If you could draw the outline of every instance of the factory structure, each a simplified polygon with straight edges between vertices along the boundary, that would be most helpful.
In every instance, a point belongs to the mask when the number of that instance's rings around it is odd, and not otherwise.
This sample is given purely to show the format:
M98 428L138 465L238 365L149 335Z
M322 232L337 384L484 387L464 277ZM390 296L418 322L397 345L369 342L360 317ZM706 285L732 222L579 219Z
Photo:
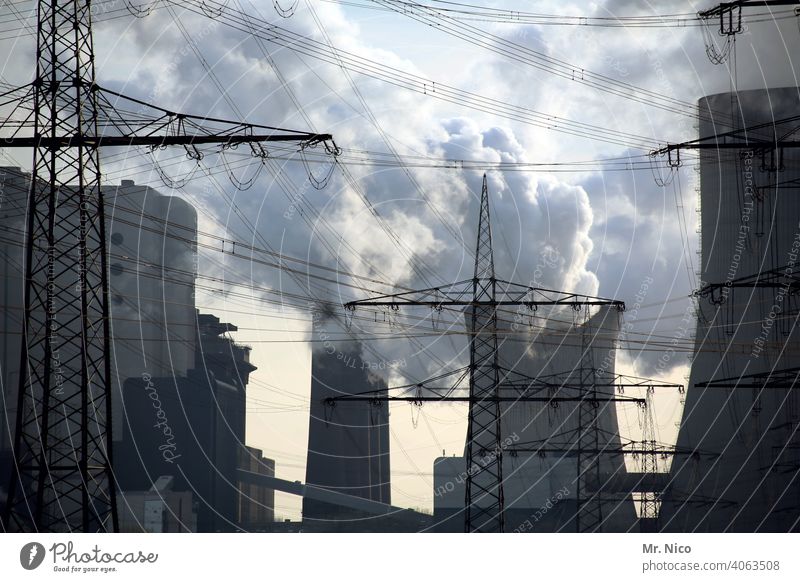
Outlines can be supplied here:
M664 531L735 532L783 532L800 530L800 452L798 378L800 367L800 330L797 323L800 312L800 151L780 147L779 142L796 133L796 115L800 108L800 95L796 87L714 94L700 101L700 136L718 136L715 145L748 140L756 145L700 150L701 206L701 288L697 290L698 309L695 351L677 445L708 453L674 459L669 476L669 490L661 507L660 526Z
M714 94L699 101L700 186L701 286L695 293L697 301L695 347L678 437L674 447L654 442L646 430L652 419L642 418L644 437L634 456L621 442L615 406L601 407L599 424L604 438L599 483L594 494L600 498L604 516L595 531L734 532L783 532L800 530L800 445L797 385L800 375L800 269L800 157L796 149L781 147L796 131L796 113L800 108L800 93L796 87ZM504 454L507 531L575 531L576 494L580 494L579 463L562 448L547 445L568 437L568 445L581 447L574 418L560 408L543 415L546 405L514 403L503 414L503 435L523 435L520 442L537 443L540 452L526 455L510 447ZM463 458L440 458L435 465L434 508L438 529L458 532L464 507ZM580 341L571 341L553 351L532 350L533 355L504 344L502 354L536 378L551 377L556 370L574 370L581 366ZM617 328L610 318L597 314L588 326L606 330L604 335L593 334L590 351L594 375L613 373ZM577 340L578 326L563 332Z
M502 450L505 505L505 531L576 532L581 483L578 477L578 460L581 454L580 433L591 429L582 425L577 402L554 400L550 402L502 402L501 407L502 435L511 442ZM615 341L620 329L620 314L615 307L604 307L586 320L579 318L573 323L549 324L547 329L539 334L523 333L511 336L499 347L502 358L530 377L553 379L549 394L555 396L560 391L572 394L571 387L579 387L581 382L598 385L598 395L609 399L597 402L597 448L604 452L596 456L598 466L595 473L602 483L625 481L627 474L617 416L615 382L606 381L615 377ZM434 465L434 517L437 531L463 532L465 458L460 456L438 458ZM631 491L599 491L596 486L586 494L595 501L601 514L603 531L627 531L639 526ZM588 357L583 355L584 339L588 339ZM537 346L537 339L546 339L545 346ZM589 367L588 378L582 365Z
M193 207L182 199L124 180L118 187L105 187L108 250L113 401L113 441L115 476L119 490L120 530L130 532L232 531L267 528L274 520L274 490L259 484L243 483L240 470L274 476L275 464L257 449L245 445L246 387L254 367L249 361L250 348L233 342L230 335L237 327L220 321L214 314L200 313L195 307L197 214ZM1 167L3 202L0 214L4 236L0 246L3 281L2 302L4 306L0 350L2 357L3 407L0 453L4 475L13 475L12 452L19 374L22 298L22 238L30 176L17 168Z
M370 372L346 364L359 358L358 345L352 346L343 343L338 350L351 348L346 352L339 351L315 350L312 354L311 398L309 424L309 436L306 469L306 484L390 505L391 501L390 482L389 416L387 406L370 406L363 403L337 402L335 406L329 404L329 397L369 389L385 393L386 382ZM310 521L333 521L349 519L370 518L358 512L306 497L303 501L303 519Z
M312 350L305 483L277 478L281 466L246 443L247 386L256 367L250 363L250 347L235 342L236 326L197 309L195 301L197 214L188 202L127 181L106 189L112 347L113 449L122 531L174 532L263 531L464 531L469 513L498 511L496 531L555 532L567 531L780 532L800 530L800 448L797 382L800 366L797 319L800 314L800 196L800 153L779 144L797 129L784 121L800 109L797 87L711 95L700 101L700 141L717 147L700 148L701 266L694 355L676 444L656 443L648 410L655 381L632 383L618 374L615 363L623 315L617 305L587 302L586 309L558 303L543 326L520 330L486 312L474 315L481 301L461 302L472 340L471 374L484 373L485 363L476 363L474 343L496 341L491 356L530 381L512 398L483 395L481 403L496 399L496 411L474 415L483 435L494 430L498 449L474 451L472 425L461 455L437 458L433 465L432 516L392 505L389 401L393 387L374 372L347 364L360 358L362 347L355 339ZM24 212L30 177L17 168L0 168L3 183L1 265L3 274L2 359L3 411L0 450L3 475L14 472L11 450L19 380ZM275 522L275 491L302 497L302 522ZM639 420L643 436L635 442L621 436L619 414L627 407ZM501 481L493 482L474 461L482 456ZM490 241L488 198L479 233ZM312 333L325 319L314 317ZM498 395L507 376L499 375Z
M616 397L627 384L614 370L621 316L612 308L595 309L589 317L569 323L546 323L547 333L559 349L547 349L535 334L506 333L497 348L501 359L551 392L590 385L610 402L596 402L595 439L586 441L588 426L581 420L580 405L560 402L501 402L499 415L503 449L497 457L502 458L504 531L525 532L588 531L580 526L581 506L591 500L599 517L591 531L614 532L786 532L800 529L800 435L800 409L796 385L800 376L800 340L797 322L800 311L800 196L800 162L796 149L781 146L796 132L796 111L800 110L800 92L792 87L712 95L699 100L699 140L684 145L699 149L701 237L700 287L694 292L697 300L695 346L688 386L660 385L686 391L676 444L656 442L648 410L653 398L628 402ZM433 465L433 522L428 531L462 532L470 495L465 491L471 466L465 456L440 457ZM635 404L642 439L634 442L620 436L619 410ZM591 463L593 476L587 480L585 457L594 455L589 449L598 451ZM659 383L647 383L648 393Z

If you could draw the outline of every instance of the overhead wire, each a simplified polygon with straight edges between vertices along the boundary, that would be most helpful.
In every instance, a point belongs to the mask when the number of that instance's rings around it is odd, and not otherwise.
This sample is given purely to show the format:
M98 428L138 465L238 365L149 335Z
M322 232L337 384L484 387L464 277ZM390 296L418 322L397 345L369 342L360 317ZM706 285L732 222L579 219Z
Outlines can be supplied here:
M490 33L470 24L458 21L442 11L412 2L394 2L390 0L369 0L374 3L388 8L401 15L421 23L437 31L442 32L468 42L472 46L478 46L511 60L534 68L555 76L646 106L661 109L670 113L694 118L708 114L699 110L696 104L667 96L660 92L646 89L607 75L598 73L520 44L501 36Z
M422 7L447 14L454 19L479 22L521 25L596 27L603 28L681 28L705 26L707 21L694 12L657 14L649 15L621 15L599 16L538 13L521 10L492 7L467 3L432 0L426 2L415 2L400 0L390 0L390 3L402 7L407 6L412 9L416 7ZM747 19L749 23L761 22L770 22L776 19L796 18L794 11L790 9L751 13ZM377 4L368 0L317 0L323 2L383 12L392 12L391 8Z

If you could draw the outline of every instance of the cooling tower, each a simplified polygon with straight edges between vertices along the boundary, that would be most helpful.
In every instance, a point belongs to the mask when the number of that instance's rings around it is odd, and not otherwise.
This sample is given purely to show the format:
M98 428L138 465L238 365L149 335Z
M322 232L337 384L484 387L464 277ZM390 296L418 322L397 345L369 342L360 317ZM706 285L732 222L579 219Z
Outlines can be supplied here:
M669 490L661 511L660 526L665 531L741 532L798 530L800 487L797 472L800 467L797 394L798 340L797 256L800 249L800 168L798 150L761 146L702 150L700 154L702 258L694 359L677 445L697 454L676 458L671 469ZM800 109L797 87L712 95L700 100L700 137L712 136L742 129L738 137L718 137L717 144L730 144L734 139L767 142L793 138L797 122L785 123L780 120L795 116Z

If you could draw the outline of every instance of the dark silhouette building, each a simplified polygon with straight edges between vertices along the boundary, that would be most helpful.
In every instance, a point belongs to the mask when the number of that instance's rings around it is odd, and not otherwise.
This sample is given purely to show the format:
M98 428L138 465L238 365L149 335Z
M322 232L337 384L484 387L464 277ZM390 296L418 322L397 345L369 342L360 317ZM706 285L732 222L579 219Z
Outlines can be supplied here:
M376 391L378 395L386 395L386 382L363 366L357 347L343 344L338 349L315 351L312 356L311 398L306 478L306 484L390 505L389 415L386 401L380 405L370 402L337 402L332 406L327 399L336 396ZM363 529L358 522L375 518L362 515L357 511L306 497L303 502L303 519L308 522L327 523L336 528L336 522L350 521L352 529Z
M275 493L274 489L240 479L238 485L238 524L244 531L269 531L275 519ZM241 447L239 451L239 469L275 478L275 460L264 457L261 450L251 447Z
M199 365L184 376L152 377L148 375L126 380L123 392L124 402L123 440L116 452L115 464L121 490L146 491L159 476L174 476L173 491L192 491L197 503L197 529L202 532L235 531L239 526L239 482L237 471L245 439L245 392L250 373L256 368L249 362L249 347L239 345L225 335L236 330L236 326L220 322L217 317L207 314L197 314L197 352L195 358Z

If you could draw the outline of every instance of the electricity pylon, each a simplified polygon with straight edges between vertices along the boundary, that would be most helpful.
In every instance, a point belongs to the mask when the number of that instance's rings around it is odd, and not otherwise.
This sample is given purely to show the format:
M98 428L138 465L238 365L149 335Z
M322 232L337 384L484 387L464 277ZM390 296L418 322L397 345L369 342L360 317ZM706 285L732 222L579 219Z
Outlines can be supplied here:
M580 309L585 306L613 305L622 311L624 303L619 301L530 287L498 279L495 277L487 180L484 174L482 187L476 252L473 278L444 286L383 296L346 303L345 308L352 311L358 306L385 306L396 310L403 305L438 308L468 307L470 348L468 412L468 425L466 456L465 532L500 532L504 531L503 460L503 442L501 434L501 402L509 399L500 395L500 390L510 373L499 365L498 350L497 308L509 306L525 306L531 309L541 305L564 306Z
M718 19L719 23L719 29L718 31L721 36L732 36L740 33L744 31L742 24L742 8L755 8L759 7L766 8L785 6L793 6L800 7L800 2L797 0L732 0L734 1L723 2L710 9L698 12L698 16L704 20Z
M24 317L14 451L15 469L12 473L3 524L8 531L117 531L117 515L111 446L111 377L106 240L99 153L101 146L148 146L183 145L191 157L203 157L196 145L249 143L255 156L267 156L259 142L286 141L307 145L330 140L331 135L284 131L276 128L176 114L101 88L96 84L89 0L43 0L38 3L37 60L34 82L18 91L22 96L15 110L27 110L25 120L7 124L17 129L3 146L33 148L33 165L27 209L24 279ZM125 117L108 99L134 101L138 112Z
M578 427L577 436L578 442L576 508L576 528L579 533L600 531L603 521L603 512L602 493L599 486L601 479L600 455L596 452L600 449L600 427L598 409L597 392L592 342L590 325L591 321L587 309L586 320L581 329L581 352L578 373L578 380L583 399L578 406ZM594 494L590 493L588 484L593 481L598 487Z

